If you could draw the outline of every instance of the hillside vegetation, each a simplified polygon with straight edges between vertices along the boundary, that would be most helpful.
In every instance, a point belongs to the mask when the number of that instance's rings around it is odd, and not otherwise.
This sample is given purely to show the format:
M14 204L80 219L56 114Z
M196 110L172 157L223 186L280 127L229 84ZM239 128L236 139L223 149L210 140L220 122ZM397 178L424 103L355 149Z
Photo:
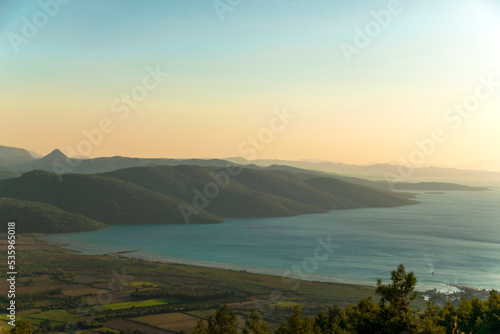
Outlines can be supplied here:
M476 297L470 299L462 298L457 309L451 302L446 303L442 308L429 301L425 310L418 310L412 309L411 305L418 293L414 290L417 279L412 272L406 273L404 266L400 264L397 270L393 270L391 274L391 283L383 284L381 280L377 280L376 294L380 296L380 303L375 303L371 296L360 300L357 304L342 308L337 305L331 306L326 310L322 310L315 316L311 317L303 315L303 308L299 305L295 305L293 311L275 332L270 330L270 326L256 307L251 312L246 318L242 333L247 334L389 334L464 334L468 333L487 334L500 333L500 294L493 289L490 293L488 299L484 301ZM234 309L231 313L228 306L224 305L216 312L215 316L210 316L207 321L199 320L193 330L192 334L240 334L239 328L243 322Z
M178 206L183 202L137 186L115 179L91 175L67 174L61 182L54 173L39 171L32 171L17 178L0 181L0 196L46 203L66 211L79 214L108 224L166 224L185 223ZM200 213L192 218L192 223L212 223L221 222L223 220L200 210Z
M277 171L243 168L240 173L227 179L229 175L224 168L210 167L186 166L158 166L129 168L99 175L120 179L169 196L179 198L185 201L192 202L198 190L204 196L204 189L208 183L220 183L220 194L209 200L205 210L212 213L223 217L274 216L283 216L310 213L318 213L336 209L350 209L366 207L391 207L417 203L416 201L409 199L407 194L401 194L354 184L327 177L320 178L316 175L294 173Z
M181 199L191 203L196 198L195 204L207 204L204 210L222 217L271 217L292 216L300 214L327 212L327 208L315 205L307 201L300 202L285 196L280 196L275 193L260 191L256 189L252 189L236 181L233 177L225 187L221 187L219 194L212 199L205 195L205 188L207 184L216 183L213 176L214 174L224 170L218 168L183 165L181 166L167 166L137 167L125 169L99 175L115 178L129 182L165 195ZM297 191L305 191L305 188L297 187ZM202 201L203 197L209 201ZM202 194L197 197L198 191ZM244 169L242 174L248 171Z
M7 179L17 177L21 174L15 171L10 170L3 167L0 167L0 180L3 179Z
M29 232L40 233L80 232L102 229L107 226L102 223L74 213L69 213L51 205L41 203L8 198L0 198L0 220L5 222L16 221L16 232L23 233Z
M61 175L39 170L26 173L19 177L0 181L0 197L4 197L48 204L70 213L77 214L107 224L169 224L192 223L216 223L230 217L280 217L314 213L322 213L337 209L351 209L367 207L390 207L418 203L404 194L358 185L328 177L318 177L318 175L251 168L242 168L231 176L227 169L216 167L206 167L190 165L156 166L127 168L108 173L91 175L83 174L67 174ZM25 222L31 232L54 232L53 228L46 228L39 222L35 230L35 222ZM28 212L12 217L17 221L45 213L38 204L32 206L39 211L28 216ZM73 230L74 226L65 228L59 227L60 231ZM29 207L28 202L21 202L23 208Z

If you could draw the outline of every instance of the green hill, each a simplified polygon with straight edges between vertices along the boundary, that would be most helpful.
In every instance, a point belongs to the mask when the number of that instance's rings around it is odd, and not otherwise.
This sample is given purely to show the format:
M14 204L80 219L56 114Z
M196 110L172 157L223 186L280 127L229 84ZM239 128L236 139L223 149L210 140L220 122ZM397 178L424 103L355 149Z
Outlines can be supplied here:
M12 221L16 223L16 231L20 233L49 233L72 232L80 232L96 230L106 228L105 224L74 213L69 213L51 205L41 203L8 198L0 198L0 220L4 222Z
M303 181L315 188L320 189L328 193L356 203L361 207L393 207L419 202L408 199L408 194L402 194L385 190L381 190L354 184L328 177L316 177Z
M10 170L3 167L0 167L0 180L3 179L7 179L17 177L21 174L15 171Z
M407 194L400 194L384 190L357 185L327 177L323 180L316 175L310 174L244 168L238 175L232 177L228 185L220 191L219 195L210 200L205 210L223 217L236 217L285 216L309 213L325 212L335 209L349 209L365 207L390 207L418 203L407 198ZM192 203L196 190L203 193L207 184L215 182L213 175L225 171L225 169L214 167L186 166L153 166L129 168L99 175L120 179L160 193Z
M212 199L204 196L205 185L216 182L210 173L216 173L225 169L213 167L204 167L189 165L167 166L134 167L97 175L120 179L171 197L175 197L192 204L195 197L195 189L204 194L196 197L201 206L204 202L200 198L205 197L209 201L205 210L213 214L224 217L272 217L291 216L301 214L327 212L327 209L306 203L298 202L288 198L269 193L253 190L233 180Z
M226 169L218 167L206 167L190 165L174 166L155 166L127 168L108 173L91 175L83 174L65 174L62 178L54 173L39 170L24 174L20 177L0 181L0 197L11 198L9 206L4 205L4 212L12 217L8 219L28 221L29 230L43 232L74 231L81 220L86 218L108 224L172 224L187 223L178 205L182 205L200 213L189 215L189 223L215 223L224 221L221 217L279 217L313 213L321 213L336 209L349 209L367 207L390 207L418 203L407 198L407 194L400 194L381 189L376 189L314 174L301 173L253 168L243 168L239 174L228 178L219 175L228 175ZM88 222L82 225L89 229L99 227ZM66 227L63 216L69 219ZM196 211L192 205L202 209ZM12 198L23 201L13 202ZM53 221L47 220L53 216Z
M64 175L62 182L58 179L57 175L49 172L39 171L32 171L17 178L0 181L0 196L40 202L53 205L63 210L75 213L109 224L168 224L185 223L179 208L180 204L188 204L178 199L168 197L120 180L93 175L71 174ZM213 223L222 222L222 219L202 211L197 215L192 217L192 223Z

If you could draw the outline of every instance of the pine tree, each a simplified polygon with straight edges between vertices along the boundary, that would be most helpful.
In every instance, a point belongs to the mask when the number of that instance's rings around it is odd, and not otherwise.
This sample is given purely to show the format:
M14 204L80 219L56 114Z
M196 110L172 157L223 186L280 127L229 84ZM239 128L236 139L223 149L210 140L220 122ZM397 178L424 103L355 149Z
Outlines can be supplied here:
M260 314L258 310L254 308L255 309L252 309L251 313L248 317L245 322L245 326L243 329L243 334L269 334L268 326L266 322L262 320L261 314Z
M217 311L215 317L210 317L208 320L208 327L207 334L238 334L236 321L237 317L234 311L230 313L226 304L221 309Z
M314 324L314 320L308 318L302 317L302 311L300 306L296 305L293 312L289 317L287 322L279 328L276 334L314 334L313 328Z
M197 324L192 333L193 334L207 334L207 332L204 324L202 320L200 319L197 323Z
M413 272L407 274L404 266L401 263L396 270L391 271L391 277L392 283L384 286L379 278L377 281L376 293L381 296L380 304L381 310L381 317L386 326L385 333L411 333L411 325L413 314L409 305L415 298L417 294L414 290L416 279Z

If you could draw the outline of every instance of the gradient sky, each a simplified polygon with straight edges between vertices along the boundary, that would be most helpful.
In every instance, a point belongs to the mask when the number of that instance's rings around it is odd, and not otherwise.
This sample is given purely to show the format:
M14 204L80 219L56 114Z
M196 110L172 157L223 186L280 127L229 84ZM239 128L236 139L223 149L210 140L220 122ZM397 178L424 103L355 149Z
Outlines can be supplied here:
M257 152L255 158L300 159L317 159L350 163L397 162L401 157L407 159L419 148L414 141L430 138L435 128L443 128L448 138L421 162L425 165L454 166L500 170L500 86L459 124L444 120L445 111L474 94L480 76L500 79L500 0L400 1L401 13L393 15L390 23L348 62L341 51L341 43L353 44L357 31L373 21L371 11L387 10L389 1L243 0L220 19L212 1L159 1L75 0L59 5L59 12L38 28L38 33L14 50L11 36L23 36L23 25L43 16L40 4L56 1L0 0L0 145L22 147L45 155L57 147L68 154L86 139L82 131L97 128L102 119L110 119L115 129L104 136L101 144L91 146L90 157L118 155L142 157L198 158L241 156L249 136L254 136L270 124L274 109L286 110L297 117ZM142 83L148 67L161 69L171 74L122 120L112 111L111 103Z

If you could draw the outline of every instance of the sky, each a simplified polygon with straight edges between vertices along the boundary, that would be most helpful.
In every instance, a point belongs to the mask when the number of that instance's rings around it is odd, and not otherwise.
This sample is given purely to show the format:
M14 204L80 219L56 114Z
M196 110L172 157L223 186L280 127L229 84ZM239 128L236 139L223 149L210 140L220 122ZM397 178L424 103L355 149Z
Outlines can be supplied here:
M145 1L117 0L0 0L0 145L26 148L44 155L57 148L69 155L189 158L220 158L240 156L249 159L314 159L358 164L396 162L421 166L433 165L500 171L500 130L500 0L388 0L325 1L321 0L232 0L198 1L149 0Z

